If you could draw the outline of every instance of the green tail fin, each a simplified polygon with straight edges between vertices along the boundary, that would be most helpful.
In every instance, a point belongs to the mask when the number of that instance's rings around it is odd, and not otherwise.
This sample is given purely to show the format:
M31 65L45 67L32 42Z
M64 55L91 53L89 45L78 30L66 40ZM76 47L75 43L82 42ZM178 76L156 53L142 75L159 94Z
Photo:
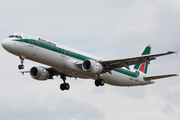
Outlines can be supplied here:
M147 62L143 62L143 63L136 64L134 67L134 69L136 69L146 74L147 74L148 64ZM151 46L149 45L147 45L141 55L145 55L150 54L151 50Z

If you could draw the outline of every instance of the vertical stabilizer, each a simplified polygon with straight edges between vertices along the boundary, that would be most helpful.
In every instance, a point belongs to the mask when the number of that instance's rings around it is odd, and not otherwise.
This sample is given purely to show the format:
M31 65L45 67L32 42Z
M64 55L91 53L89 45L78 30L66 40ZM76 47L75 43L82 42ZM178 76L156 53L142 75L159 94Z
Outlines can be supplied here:
M146 74L147 74L148 64L147 62L141 62L143 63L136 64L134 67L134 69L136 69ZM141 55L146 55L150 54L151 50L151 46L149 45L147 45L143 51Z

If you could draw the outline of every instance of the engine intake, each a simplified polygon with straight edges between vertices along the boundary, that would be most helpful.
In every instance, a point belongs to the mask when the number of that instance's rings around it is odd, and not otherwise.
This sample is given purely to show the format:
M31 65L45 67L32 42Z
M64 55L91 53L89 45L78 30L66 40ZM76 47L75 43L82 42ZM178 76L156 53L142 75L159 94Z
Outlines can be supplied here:
M31 77L37 80L45 80L49 79L50 75L48 71L45 69L41 67L33 67L30 69L30 73Z
M101 73L103 68L101 64L100 63L93 60L85 60L82 65L82 67L84 71L96 74L100 74Z

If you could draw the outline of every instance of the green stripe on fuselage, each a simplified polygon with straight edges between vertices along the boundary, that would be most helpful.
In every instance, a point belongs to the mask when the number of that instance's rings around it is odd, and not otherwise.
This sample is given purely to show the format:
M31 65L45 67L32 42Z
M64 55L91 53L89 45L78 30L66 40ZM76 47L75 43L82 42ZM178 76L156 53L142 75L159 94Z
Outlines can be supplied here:
M60 48L56 46L51 45L47 43L41 42L36 40L30 39L20 39L16 40L13 41L17 41L22 42L34 45L42 48L47 49L51 51L52 51L66 55L70 57L78 59L83 61L89 59L93 59L91 58L86 56L70 51L66 50L62 48ZM133 72L125 69L119 68L115 68L117 69L112 70L132 77L138 77L140 73L138 72L140 71Z

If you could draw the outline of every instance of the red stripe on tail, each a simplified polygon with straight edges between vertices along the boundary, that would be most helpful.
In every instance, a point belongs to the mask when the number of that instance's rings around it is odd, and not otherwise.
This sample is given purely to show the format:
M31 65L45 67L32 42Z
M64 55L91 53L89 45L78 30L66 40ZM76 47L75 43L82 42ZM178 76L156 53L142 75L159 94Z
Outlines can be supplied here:
M140 66L138 70L142 72L144 72L145 68L145 64L147 63L143 62Z

